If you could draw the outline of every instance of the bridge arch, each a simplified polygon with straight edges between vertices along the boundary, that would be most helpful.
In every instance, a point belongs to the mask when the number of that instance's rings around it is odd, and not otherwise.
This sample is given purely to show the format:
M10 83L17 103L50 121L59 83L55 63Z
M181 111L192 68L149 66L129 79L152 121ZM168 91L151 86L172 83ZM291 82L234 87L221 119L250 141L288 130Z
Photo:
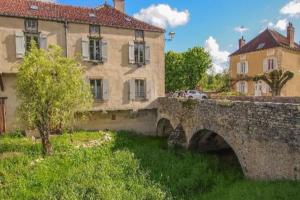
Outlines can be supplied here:
M165 118L161 118L157 123L157 135L163 137L169 137L172 133L174 130L173 125L172 127L171 121Z
M246 164L244 158L244 157L237 144L231 141L230 138L226 137L226 135L221 132L210 130L211 129L202 128L197 131L193 134L188 142L188 149L195 152L202 153L221 153L219 152L226 153L230 153L233 158L238 162L244 173L245 174L246 174L247 170Z

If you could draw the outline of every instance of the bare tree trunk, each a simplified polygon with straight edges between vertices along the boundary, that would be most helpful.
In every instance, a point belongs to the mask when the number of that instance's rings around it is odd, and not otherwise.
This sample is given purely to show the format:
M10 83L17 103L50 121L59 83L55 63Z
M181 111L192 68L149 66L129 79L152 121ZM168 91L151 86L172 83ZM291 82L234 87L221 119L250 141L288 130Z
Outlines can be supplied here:
M42 152L44 156L51 155L52 155L53 151L53 149L49 139L49 135L50 135L46 130L42 135L41 133L42 145Z

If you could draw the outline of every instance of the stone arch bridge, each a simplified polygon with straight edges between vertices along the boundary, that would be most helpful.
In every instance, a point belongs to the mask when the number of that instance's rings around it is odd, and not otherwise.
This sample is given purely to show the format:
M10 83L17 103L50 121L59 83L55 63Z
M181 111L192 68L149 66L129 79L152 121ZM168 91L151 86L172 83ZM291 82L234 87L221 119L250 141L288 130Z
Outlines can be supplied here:
M273 180L276 179L285 179L300 180L300 104L282 103L271 103L240 101L218 100L180 100L173 98L160 98L158 101L158 108L157 131L160 136L169 136L169 143L183 146L187 148L196 148L201 152L211 151L229 147L233 150L237 157L246 177L253 179Z

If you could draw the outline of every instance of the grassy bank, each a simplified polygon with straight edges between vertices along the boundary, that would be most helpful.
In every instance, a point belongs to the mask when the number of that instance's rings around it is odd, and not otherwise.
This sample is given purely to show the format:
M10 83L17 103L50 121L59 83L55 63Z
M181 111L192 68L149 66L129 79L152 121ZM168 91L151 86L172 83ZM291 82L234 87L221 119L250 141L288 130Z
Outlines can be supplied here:
M121 199L129 200L140 199L150 200L169 199L180 199L215 200L219 199L230 200L240 199L245 200L267 199L274 200L278 199L295 200L300 199L300 182L258 182L245 180L239 167L234 165L226 165L215 156L194 154L178 149L168 149L165 140L157 138L153 138L136 136L125 133L75 133L72 137L65 135L51 138L55 151L55 155L44 159L40 155L40 143L27 138L0 137L0 199L92 199L116 200Z

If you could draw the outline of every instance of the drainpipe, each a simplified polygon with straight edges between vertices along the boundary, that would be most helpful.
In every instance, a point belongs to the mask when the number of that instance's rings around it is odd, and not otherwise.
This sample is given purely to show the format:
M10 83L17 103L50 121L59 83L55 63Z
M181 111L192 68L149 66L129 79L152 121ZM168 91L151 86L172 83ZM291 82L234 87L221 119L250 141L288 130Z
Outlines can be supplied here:
M0 72L0 88L3 93L4 91L4 85L3 78L3 74L4 73Z
M68 21L65 21L64 23L65 37L65 56L68 57Z

